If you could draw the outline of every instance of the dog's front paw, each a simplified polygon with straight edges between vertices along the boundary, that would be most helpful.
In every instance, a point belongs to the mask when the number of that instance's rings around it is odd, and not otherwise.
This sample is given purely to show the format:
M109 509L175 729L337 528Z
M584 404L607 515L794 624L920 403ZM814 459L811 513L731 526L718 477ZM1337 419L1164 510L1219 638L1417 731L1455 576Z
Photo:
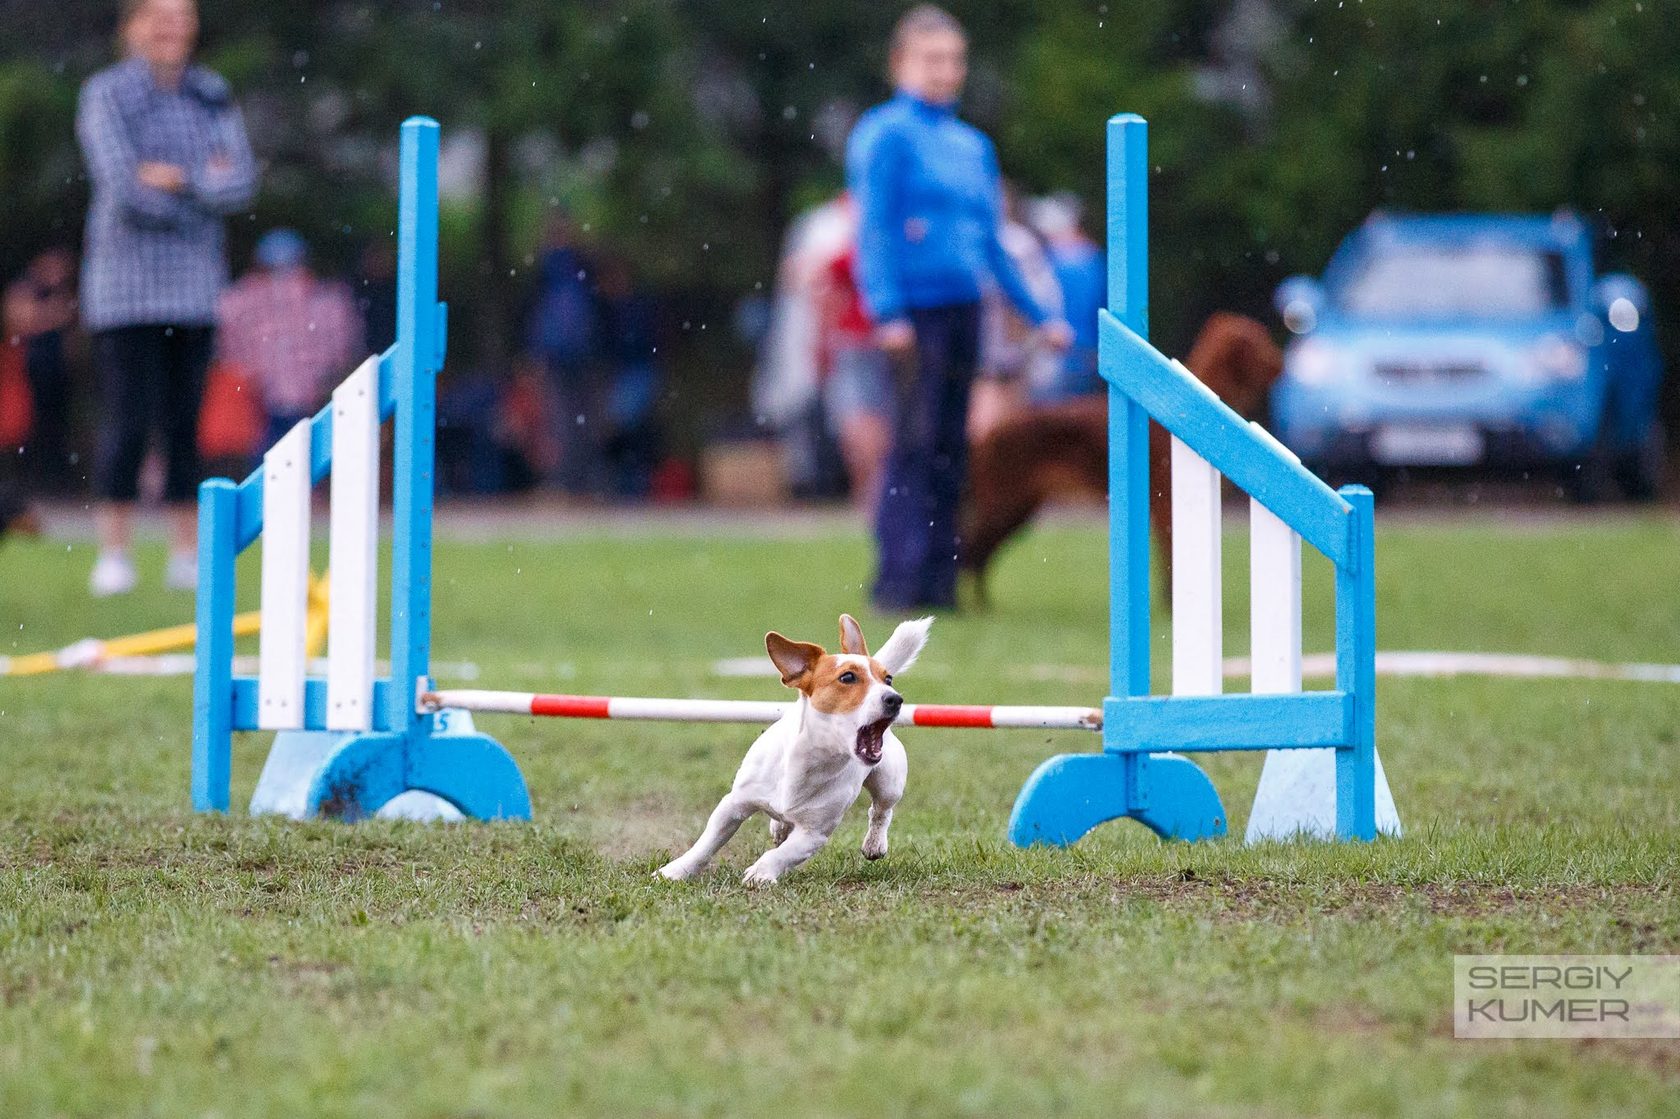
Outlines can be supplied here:
M743 883L750 886L773 885L778 881L780 870L755 862L743 875Z
M888 840L886 835L877 836L871 832L865 838L861 846L861 851L865 858L872 861L884 858L888 853Z
M656 876L671 881L680 881L688 879L694 876L696 869L690 865L684 863L679 859L671 862L662 867L656 872Z

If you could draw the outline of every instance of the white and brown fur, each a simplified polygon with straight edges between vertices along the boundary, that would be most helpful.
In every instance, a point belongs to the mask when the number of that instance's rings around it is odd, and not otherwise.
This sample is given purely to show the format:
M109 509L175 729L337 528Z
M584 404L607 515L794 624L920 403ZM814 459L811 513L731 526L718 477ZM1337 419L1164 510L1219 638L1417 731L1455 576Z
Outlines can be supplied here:
M888 853L888 828L907 781L907 755L890 728L904 701L893 685L895 675L911 667L925 644L932 617L901 623L877 655L871 658L859 624L849 615L840 616L841 652L832 655L817 644L793 641L773 631L766 636L766 648L785 685L800 693L793 708L754 742L740 765L731 790L713 811L702 835L688 851L658 871L666 879L687 879L702 872L745 820L760 811L768 815L773 846L748 868L742 880L749 884L770 884L817 853L827 843L846 811L864 788L870 793L869 827L861 848L866 859L879 859Z

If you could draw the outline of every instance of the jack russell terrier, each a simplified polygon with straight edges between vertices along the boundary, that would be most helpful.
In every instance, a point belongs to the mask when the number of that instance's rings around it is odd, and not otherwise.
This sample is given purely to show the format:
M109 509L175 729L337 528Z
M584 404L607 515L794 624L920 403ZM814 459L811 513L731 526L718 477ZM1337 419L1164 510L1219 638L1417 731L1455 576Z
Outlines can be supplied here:
M679 881L700 873L749 816L765 812L774 846L749 867L742 880L749 885L775 883L784 873L808 860L824 846L863 787L870 792L869 826L861 851L871 861L887 855L890 818L906 787L907 757L903 745L889 729L902 708L903 698L893 686L894 675L911 667L927 641L932 617L901 623L875 657L870 656L859 624L849 615L840 616L841 653L830 654L816 644L793 641L773 631L766 636L766 649L784 684L800 692L792 709L754 741L736 774L732 788L712 813L702 835L689 850L660 869L660 876Z

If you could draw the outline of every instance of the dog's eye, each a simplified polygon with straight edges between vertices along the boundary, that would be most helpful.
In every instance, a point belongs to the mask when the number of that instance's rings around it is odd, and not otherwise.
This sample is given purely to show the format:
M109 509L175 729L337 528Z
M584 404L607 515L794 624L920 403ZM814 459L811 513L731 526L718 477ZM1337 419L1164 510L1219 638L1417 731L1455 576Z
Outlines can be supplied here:
M854 672L848 671L840 675L839 682L848 685L855 684L858 678Z
M883 682L890 687L893 683L893 677L890 673L883 677Z

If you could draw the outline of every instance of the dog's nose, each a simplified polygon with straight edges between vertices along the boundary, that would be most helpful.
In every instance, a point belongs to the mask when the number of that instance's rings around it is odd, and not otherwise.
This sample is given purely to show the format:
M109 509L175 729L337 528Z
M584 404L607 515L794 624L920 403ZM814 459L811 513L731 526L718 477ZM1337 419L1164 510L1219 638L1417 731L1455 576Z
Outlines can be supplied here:
M903 696L896 692L889 692L883 699L883 705L887 714L896 717L903 705Z

